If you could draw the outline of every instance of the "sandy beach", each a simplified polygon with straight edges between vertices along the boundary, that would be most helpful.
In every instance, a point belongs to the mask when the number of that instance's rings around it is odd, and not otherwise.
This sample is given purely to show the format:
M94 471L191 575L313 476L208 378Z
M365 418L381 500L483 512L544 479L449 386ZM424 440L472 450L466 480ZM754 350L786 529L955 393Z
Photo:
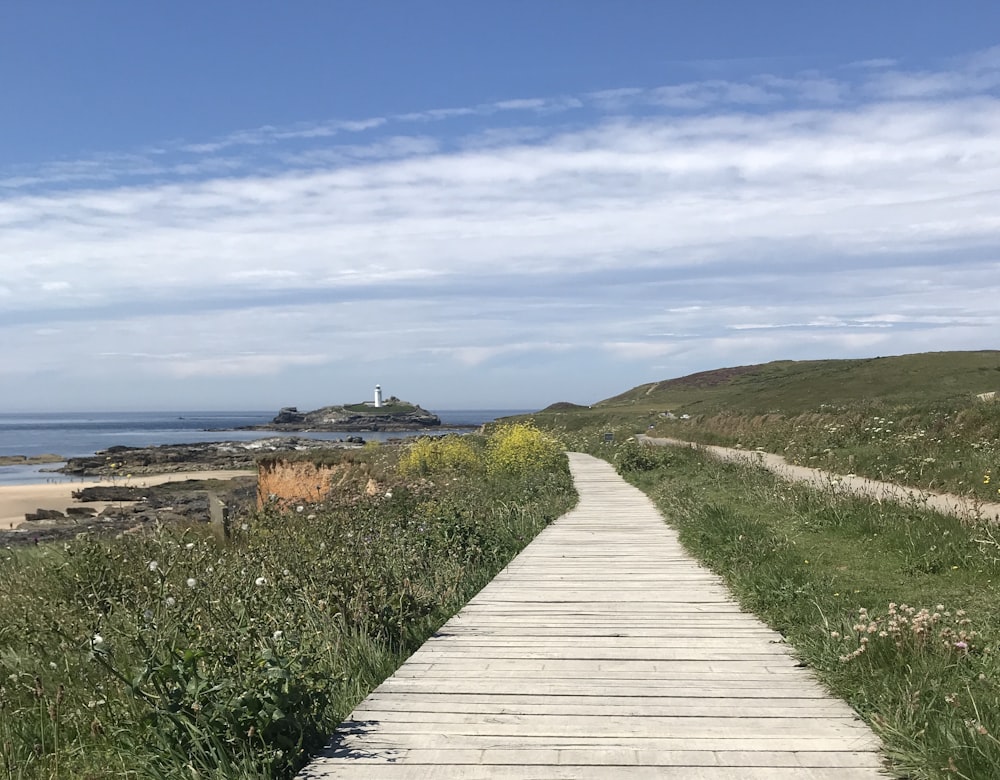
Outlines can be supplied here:
M87 487L108 486L112 482L105 480L80 481L51 484L9 485L0 486L0 530L12 529L25 522L25 513L33 512L40 508L64 511L71 506L89 506L100 512L107 506L107 502L77 502L72 497L72 493ZM157 475L144 475L126 480L116 479L114 485L140 487L187 480L216 479L230 479L254 474L254 471L242 471L225 470L221 471L179 472Z

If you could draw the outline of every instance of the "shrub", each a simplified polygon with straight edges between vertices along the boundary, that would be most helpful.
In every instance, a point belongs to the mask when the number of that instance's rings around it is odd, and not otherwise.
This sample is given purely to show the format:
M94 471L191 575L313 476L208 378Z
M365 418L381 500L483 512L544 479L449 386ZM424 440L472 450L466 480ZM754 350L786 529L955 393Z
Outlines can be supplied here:
M405 475L428 475L473 470L479 470L481 462L479 453L466 436L449 435L444 437L421 437L409 443L404 454L400 457L399 464L400 472Z
M498 426L489 437L486 446L486 467L489 474L504 476L522 476L556 471L562 466L565 457L558 441L529 423L515 423Z
M667 464L670 457L670 451L661 447L657 448L637 442L634 438L630 438L616 449L614 457L614 464L618 472L624 474L628 472L643 471L650 471Z

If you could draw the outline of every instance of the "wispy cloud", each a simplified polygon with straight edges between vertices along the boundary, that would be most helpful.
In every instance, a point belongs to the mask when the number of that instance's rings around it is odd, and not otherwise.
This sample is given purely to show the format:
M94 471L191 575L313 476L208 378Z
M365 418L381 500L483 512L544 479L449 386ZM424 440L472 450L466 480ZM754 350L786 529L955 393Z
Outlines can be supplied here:
M432 359L456 372L487 369L507 361L561 362L581 350L610 365L629 364L635 376L668 358L679 373L720 364L807 354L981 346L996 331L995 301L1000 290L1000 200L1000 55L993 49L932 71L910 72L890 61L824 73L753 77L524 99L398 115L238 131L225 137L12 172L0 184L0 328L9 357L5 375L22 379L98 357L105 370L141 371L168 381L283 376L295 371L332 372L344 364ZM618 370L604 370L595 384L611 393L631 380ZM55 332L74 334L60 345Z

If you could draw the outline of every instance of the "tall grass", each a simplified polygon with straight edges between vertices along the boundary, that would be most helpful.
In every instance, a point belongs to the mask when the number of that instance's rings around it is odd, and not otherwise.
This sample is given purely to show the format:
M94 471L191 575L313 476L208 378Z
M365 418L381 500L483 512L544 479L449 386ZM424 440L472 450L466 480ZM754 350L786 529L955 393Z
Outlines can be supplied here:
M395 480L382 495L282 512L273 507L234 521L232 538L221 542L206 533L165 528L110 540L85 536L63 546L0 551L0 778L282 778L295 773L349 711L549 522L568 508L574 496L564 456L553 468L511 472L450 473L446 479Z
M820 406L816 411L797 415L720 413L685 420L655 419L655 434L704 443L764 450L785 456L790 462L845 473L856 473L877 479L995 502L1000 499L1000 402L969 401L960 403L896 406L872 402L846 407Z

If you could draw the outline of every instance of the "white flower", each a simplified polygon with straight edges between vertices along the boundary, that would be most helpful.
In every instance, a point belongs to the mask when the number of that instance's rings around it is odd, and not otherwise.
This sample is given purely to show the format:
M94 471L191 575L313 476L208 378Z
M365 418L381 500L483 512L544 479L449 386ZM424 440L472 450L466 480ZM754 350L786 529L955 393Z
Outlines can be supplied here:
M167 607L171 607L175 606L176 602L176 601L172 596L168 596L165 600L165 603Z
M148 571L154 572L158 570L159 566L157 561L153 560L148 563Z
M186 583L189 588L193 588L197 586L197 582L195 578L187 578Z
M195 546L194 542L190 542L185 545L187 550L192 550Z
M49 664L50 669L55 670L58 668L56 663L50 661Z
M277 641L283 638L283 631L279 630L275 630L272 636L273 640Z
M91 641L92 648L95 650L100 650L103 646L105 642L104 638L99 633L95 633L92 638Z
M300 513L304 511L305 507L302 505L298 505L296 508L296 512Z
M246 523L242 523L241 525L241 529L242 531L246 531L249 529L249 525Z
M255 579L255 585L259 587L267 584L267 579L262 576Z

